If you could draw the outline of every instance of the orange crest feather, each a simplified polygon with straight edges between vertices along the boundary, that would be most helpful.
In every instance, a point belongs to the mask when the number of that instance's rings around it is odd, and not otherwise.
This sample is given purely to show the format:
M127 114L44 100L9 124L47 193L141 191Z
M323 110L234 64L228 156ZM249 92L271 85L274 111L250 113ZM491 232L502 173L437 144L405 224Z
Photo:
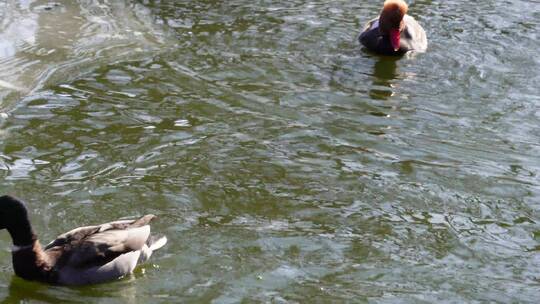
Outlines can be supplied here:
M386 0L384 3L383 11L399 11L399 13L403 16L407 14L408 10L408 6L405 1L401 0Z

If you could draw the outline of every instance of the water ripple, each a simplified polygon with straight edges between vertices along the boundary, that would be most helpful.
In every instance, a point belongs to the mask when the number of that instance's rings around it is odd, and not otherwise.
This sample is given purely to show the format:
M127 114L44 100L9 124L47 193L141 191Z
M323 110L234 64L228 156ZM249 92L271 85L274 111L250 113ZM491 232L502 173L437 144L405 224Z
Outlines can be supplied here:
M362 24L379 11L380 2L268 1L261 3L238 1L59 2L61 6L47 10L37 2L0 12L8 20L29 20L59 30L51 19L73 14L78 31L59 33L64 40L26 41L0 45L0 85L25 88L22 101L1 90L3 100L18 100L0 123L0 178L6 191L24 197L33 210L37 230L49 239L73 226L152 212L161 217L154 228L168 235L171 243L154 258L157 267L105 288L37 290L33 296L92 301L117 297L132 299L136 287L138 299L164 303L198 301L325 302L535 302L537 298L540 228L537 105L538 59L529 53L537 45L538 12L525 0L500 2L414 1L410 10L427 28L430 39L429 52L396 59L375 56L362 50L354 40ZM16 297L19 283L15 282L4 292ZM33 56L8 57L10 48ZM10 33L9 23L1 21L0 33ZM11 278L2 275L0 285Z

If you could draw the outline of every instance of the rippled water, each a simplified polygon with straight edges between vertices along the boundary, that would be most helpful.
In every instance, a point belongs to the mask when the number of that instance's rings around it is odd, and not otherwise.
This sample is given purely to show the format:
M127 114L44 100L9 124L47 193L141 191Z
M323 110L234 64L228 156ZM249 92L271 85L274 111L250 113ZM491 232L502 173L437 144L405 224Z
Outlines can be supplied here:
M355 41L362 24L378 13L382 1L97 1L18 1L0 3L0 96L4 113L0 119L0 178L2 191L25 199L32 210L32 221L44 242L77 225L103 222L122 217L153 213L160 216L153 229L168 235L170 243L132 277L110 284L81 288L50 287L22 281L11 274L10 239L4 231L0 235L0 297L11 303L21 300L52 302L186 302L347 302L501 302L536 303L540 294L540 161L539 33L540 7L536 1L411 1L411 13L425 26L430 42L429 52L396 59L369 54Z

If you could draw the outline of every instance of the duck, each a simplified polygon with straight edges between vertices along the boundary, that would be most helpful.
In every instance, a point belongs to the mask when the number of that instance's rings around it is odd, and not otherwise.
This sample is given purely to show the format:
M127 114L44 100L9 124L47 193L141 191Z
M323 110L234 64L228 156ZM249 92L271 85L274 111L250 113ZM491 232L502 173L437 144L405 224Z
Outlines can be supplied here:
M373 19L367 23L358 38L359 42L372 52L383 55L402 55L410 51L423 52L427 51L428 43L426 33L422 26L411 16L407 14L408 10L408 6L404 0L385 0L380 16Z
M11 251L13 267L15 274L23 279L58 285L81 285L96 284L119 279L132 273L137 265L148 260L154 251L164 246L167 242L166 236L152 236L149 223L157 216L151 214L145 215L137 219L115 221L99 225L79 227L62 234L43 248L40 243L31 225L26 204L13 196L5 195L0 197L0 230L6 229L12 238L13 246Z

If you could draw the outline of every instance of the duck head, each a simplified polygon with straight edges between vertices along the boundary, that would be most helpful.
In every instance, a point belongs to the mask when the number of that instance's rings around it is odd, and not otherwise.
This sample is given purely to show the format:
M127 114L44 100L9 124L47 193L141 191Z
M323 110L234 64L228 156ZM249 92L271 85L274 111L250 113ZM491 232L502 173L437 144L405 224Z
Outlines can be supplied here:
M27 210L23 202L11 196L0 196L0 229L7 229L11 236L13 241L13 244L17 246L26 246L32 244L35 239L35 236L32 230L28 216Z
M379 18L379 27L382 34L389 36L391 44L394 50L394 51L398 51L400 47L400 36L405 26L403 20L404 17L407 13L408 9L408 5L402 0L386 0Z

